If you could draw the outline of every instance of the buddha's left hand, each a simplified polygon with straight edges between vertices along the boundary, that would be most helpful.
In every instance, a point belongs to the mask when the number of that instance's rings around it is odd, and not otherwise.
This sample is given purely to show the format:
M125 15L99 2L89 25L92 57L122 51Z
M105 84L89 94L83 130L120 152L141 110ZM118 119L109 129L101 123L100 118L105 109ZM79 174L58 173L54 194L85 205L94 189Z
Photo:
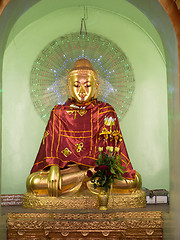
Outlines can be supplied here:
M58 187L60 178L60 174L59 167L55 165L54 165L50 167L50 169L48 177L48 192L49 196L56 197L58 197Z

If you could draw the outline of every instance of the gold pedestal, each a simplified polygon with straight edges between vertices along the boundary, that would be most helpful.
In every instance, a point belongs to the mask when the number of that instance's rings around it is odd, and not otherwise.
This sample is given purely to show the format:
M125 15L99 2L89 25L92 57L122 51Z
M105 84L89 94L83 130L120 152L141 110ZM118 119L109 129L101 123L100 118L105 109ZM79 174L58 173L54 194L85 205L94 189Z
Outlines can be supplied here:
M34 239L39 239L43 240L52 239L67 240L69 239L74 240L81 239L94 240L107 239L116 240L121 239L125 240L136 239L142 240L143 239L150 240L159 239L163 239L163 225L162 212L158 211L131 211L133 212L113 210L104 212L96 210L86 211L88 210L77 210L66 211L64 210L59 213L48 212L34 213L9 213L8 215L7 228L8 240L21 239L25 240Z
M25 193L23 199L23 207L27 208L42 209L98 209L99 206L97 196L93 194L91 195L83 195L83 194L79 196L63 196L57 198L55 197L41 196L35 195L31 193ZM134 208L141 208L145 207L146 203L146 195L144 191L140 190L137 191L131 194L112 194L109 196L109 200L108 209L113 209Z

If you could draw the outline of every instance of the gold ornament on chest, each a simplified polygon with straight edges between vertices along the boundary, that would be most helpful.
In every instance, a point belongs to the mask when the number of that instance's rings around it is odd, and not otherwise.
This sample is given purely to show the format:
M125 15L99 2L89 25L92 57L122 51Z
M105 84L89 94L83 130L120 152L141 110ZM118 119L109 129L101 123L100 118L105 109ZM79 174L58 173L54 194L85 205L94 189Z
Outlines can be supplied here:
M87 110L85 110L85 107L80 107L73 104L71 106L70 104L70 109L65 111L70 115L72 115L74 112L74 119L76 119L77 113L81 116L84 116L87 112Z

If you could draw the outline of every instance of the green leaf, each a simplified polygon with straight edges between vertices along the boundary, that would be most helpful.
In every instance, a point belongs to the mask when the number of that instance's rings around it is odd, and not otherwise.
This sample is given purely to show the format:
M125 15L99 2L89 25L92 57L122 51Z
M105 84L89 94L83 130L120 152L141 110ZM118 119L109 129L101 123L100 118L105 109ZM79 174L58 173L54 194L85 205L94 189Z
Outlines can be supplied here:
M115 170L113 168L112 167L110 171L112 174L116 174Z
M122 174L125 172L121 169L118 169L118 171Z

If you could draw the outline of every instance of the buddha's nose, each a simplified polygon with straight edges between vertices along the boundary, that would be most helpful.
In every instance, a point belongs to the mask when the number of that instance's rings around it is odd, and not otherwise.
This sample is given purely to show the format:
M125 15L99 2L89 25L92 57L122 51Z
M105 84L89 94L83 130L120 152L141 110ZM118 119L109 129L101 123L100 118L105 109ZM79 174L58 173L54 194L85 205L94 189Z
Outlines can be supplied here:
M78 95L80 96L84 95L82 96L86 96L87 95L84 85L80 85L82 86L80 87Z

